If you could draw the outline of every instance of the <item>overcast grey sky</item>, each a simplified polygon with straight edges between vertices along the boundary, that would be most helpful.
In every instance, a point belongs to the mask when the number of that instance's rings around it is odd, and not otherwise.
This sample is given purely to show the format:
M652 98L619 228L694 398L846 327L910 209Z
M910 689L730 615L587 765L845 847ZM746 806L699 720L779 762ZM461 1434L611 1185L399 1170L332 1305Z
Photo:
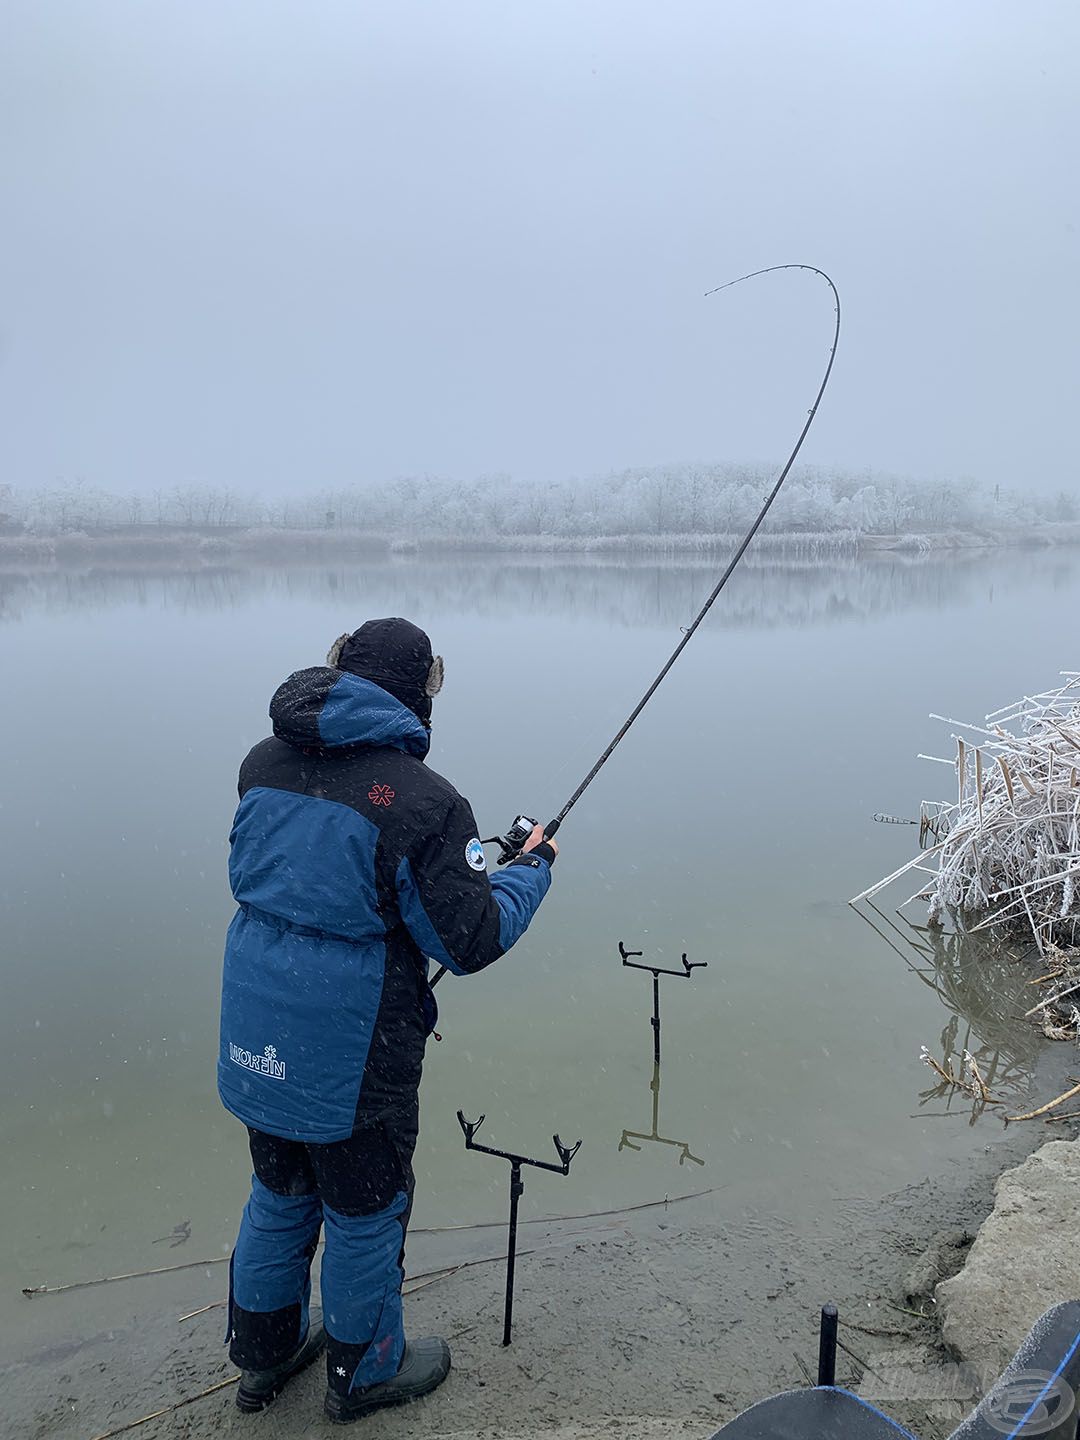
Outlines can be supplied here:
M1076 488L1070 425L1080 382L1078 87L1080 9L1073 0L817 0L814 4L759 0L439 0L296 0L5 0L0 38L0 479L26 485L78 474L106 488L148 490L194 481L279 492L422 471L463 476L506 470L531 481L675 459L773 458L788 449L816 386L831 334L828 290L812 276L776 276L704 301L703 291L751 268L796 259L830 270L842 292L845 328L833 383L805 453L807 460L1046 489Z

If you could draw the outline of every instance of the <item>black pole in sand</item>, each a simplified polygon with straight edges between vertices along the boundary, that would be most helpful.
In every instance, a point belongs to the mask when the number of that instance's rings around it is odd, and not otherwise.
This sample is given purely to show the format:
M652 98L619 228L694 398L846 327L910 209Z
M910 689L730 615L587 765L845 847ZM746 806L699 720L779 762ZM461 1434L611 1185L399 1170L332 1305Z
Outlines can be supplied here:
M822 1387L832 1387L835 1383L838 1318L837 1306L828 1304L821 1308L820 1321L818 1371L817 1386Z
M526 1165L564 1175L569 1173L570 1163L580 1147L581 1141L570 1147L565 1145L557 1134L552 1137L561 1163L542 1162L515 1153L503 1151L475 1143L474 1136L486 1117L482 1114L476 1122L468 1122L459 1109L457 1118L465 1137L466 1149L471 1149L510 1161L511 1166L509 1224L506 1290L504 1312L503 1346L509 1346L511 1339L518 1214L518 1202L524 1191L524 1183L521 1176L521 1166Z

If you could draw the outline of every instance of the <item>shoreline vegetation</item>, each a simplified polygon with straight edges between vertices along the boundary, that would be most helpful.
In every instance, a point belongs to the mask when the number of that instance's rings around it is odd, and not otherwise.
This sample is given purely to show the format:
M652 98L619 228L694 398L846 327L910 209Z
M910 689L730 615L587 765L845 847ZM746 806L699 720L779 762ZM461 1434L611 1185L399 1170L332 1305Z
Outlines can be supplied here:
M588 478L536 483L496 474L464 482L426 475L273 499L242 495L224 486L187 485L140 495L108 493L77 479L31 490L0 483L0 563L67 564L119 559L214 562L242 559L268 561L348 555L363 558L453 554L713 557L731 553L756 516L776 477L770 464L682 464L624 470ZM815 563L884 552L916 556L938 551L1080 544L1080 500L1065 488L1049 496L980 489L973 479L920 481L879 473L802 466L794 469L750 552L766 559Z
M591 558L709 559L730 554L742 537L735 533L612 534L583 536L462 533L397 533L344 529L285 529L266 524L205 527L137 525L43 533L0 533L0 566L66 567L109 562L180 564L201 567L233 562L278 563L294 560L343 559L387 561L418 556L486 555L511 557L576 556ZM916 558L946 552L1072 546L1080 544L1080 522L1047 522L1018 526L999 532L980 530L910 531L894 535L843 531L811 532L762 530L755 538L746 559L813 564L886 555Z
M903 875L917 876L917 889L898 909L919 901L928 902L928 927L942 928L948 921L964 939L985 937L994 949L1006 948L1013 941L1039 972L1027 985L1040 987L1023 1017L1036 1023L1049 1040L1076 1040L1080 1035L1080 776L1080 671L1061 671L1059 686L1032 696L1027 695L985 716L982 724L931 716L952 728L955 756L920 756L956 771L956 800L922 801L919 853L898 870L855 897L850 904L869 901ZM975 1090L976 1097L993 1104L975 1061L965 1052L966 1073L959 1081L948 1065L940 1066L924 1051L924 1058L943 1080ZM1030 1119L1080 1094L1077 1085L1041 1110L1007 1119Z

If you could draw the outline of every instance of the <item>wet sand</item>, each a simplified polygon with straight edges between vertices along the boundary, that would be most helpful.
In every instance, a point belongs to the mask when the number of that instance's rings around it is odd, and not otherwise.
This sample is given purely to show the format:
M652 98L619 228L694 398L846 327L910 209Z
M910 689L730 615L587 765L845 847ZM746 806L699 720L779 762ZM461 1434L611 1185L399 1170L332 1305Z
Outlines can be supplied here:
M1047 1136L1042 1126L1016 1126L1007 1141L893 1195L841 1200L810 1226L797 1211L746 1206L736 1222L719 1229L696 1201L594 1220L524 1227L520 1242L513 1345L500 1345L504 1274L502 1261L470 1267L419 1290L406 1301L406 1323L412 1334L442 1332L451 1342L455 1368L441 1391L421 1403L360 1422L366 1436L485 1437L548 1434L567 1440L606 1433L707 1437L726 1419L765 1393L806 1382L802 1369L816 1366L816 1308L830 1299L841 1307L841 1337L862 1361L885 1345L919 1363L939 1347L936 1328L904 1312L905 1277L929 1242L943 1230L975 1229L991 1208L993 1184L1004 1165L1014 1164ZM223 1298L226 1267L217 1265L25 1300L18 1334L10 1338L3 1374L5 1436L86 1440L176 1403L234 1375L223 1346L224 1310L217 1307L182 1323L178 1317ZM263 1416L240 1415L230 1386L128 1432L145 1438L257 1434L267 1440L341 1434L321 1416L322 1364L301 1376ZM407 1268L414 1277L440 1266L504 1254L505 1231L500 1228L411 1238ZM933 1435L915 1401L891 1406L898 1419ZM838 1382L859 1385L863 1365L842 1351ZM182 1247L162 1258L180 1261Z

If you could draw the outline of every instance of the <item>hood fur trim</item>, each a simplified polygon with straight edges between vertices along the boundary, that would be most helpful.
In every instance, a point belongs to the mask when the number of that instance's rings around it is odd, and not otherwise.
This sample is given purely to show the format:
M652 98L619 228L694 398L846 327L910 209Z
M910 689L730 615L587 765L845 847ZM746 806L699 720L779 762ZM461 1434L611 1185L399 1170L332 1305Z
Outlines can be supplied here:
M326 665L332 668L339 668L339 663L342 652L346 643L351 635L347 632L339 637L332 645L326 657Z

